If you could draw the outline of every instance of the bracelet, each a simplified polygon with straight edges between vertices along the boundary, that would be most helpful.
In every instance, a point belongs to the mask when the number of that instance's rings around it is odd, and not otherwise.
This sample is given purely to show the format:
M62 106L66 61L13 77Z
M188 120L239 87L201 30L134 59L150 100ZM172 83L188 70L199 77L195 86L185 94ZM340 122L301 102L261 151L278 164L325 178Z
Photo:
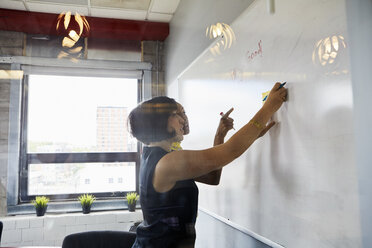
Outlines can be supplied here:
M249 124L251 124L255 126L259 129L263 129L263 126L259 123L256 121L253 120L249 121Z

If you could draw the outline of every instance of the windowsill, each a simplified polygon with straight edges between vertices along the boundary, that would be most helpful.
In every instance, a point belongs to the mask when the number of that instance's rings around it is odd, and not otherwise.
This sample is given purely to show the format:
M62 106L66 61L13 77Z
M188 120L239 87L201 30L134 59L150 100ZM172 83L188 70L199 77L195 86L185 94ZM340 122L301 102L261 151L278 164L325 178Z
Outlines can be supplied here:
M101 211L122 210L128 210L128 206L125 200L98 200L93 203L91 210L92 213ZM82 212L82 207L78 201L71 201L69 202L53 202L48 204L47 214L52 213L65 213ZM31 204L21 204L14 206L8 206L7 210L7 215L18 215L31 214L35 214L35 207ZM138 201L136 208L140 208Z
M59 218L57 219L68 217L83 217L85 218L97 216L116 215L125 216L126 221L131 222L142 221L142 210L137 208L135 212L130 212L127 210L120 210L112 211L113 210L105 211L98 211L92 212L88 214L83 214L82 212L66 213L51 213L47 212L44 216L40 217L41 216L36 216L35 212L31 214L25 214L13 216L8 216L2 217L2 221L9 221L13 220L13 221L29 219L38 219L45 218L50 219Z

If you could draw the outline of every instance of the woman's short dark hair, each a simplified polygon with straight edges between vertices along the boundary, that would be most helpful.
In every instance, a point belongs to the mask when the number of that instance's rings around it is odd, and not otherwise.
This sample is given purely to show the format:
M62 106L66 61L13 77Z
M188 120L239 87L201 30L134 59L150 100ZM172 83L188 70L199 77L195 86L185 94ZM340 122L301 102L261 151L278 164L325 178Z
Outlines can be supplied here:
M140 104L134 109L130 112L128 119L130 126L131 134L138 140L145 144L149 144L151 142L155 142L171 138L176 135L175 131L171 132L171 133L167 131L168 124L168 120L174 110L177 110L177 103L174 99L164 96L160 96L144 102Z

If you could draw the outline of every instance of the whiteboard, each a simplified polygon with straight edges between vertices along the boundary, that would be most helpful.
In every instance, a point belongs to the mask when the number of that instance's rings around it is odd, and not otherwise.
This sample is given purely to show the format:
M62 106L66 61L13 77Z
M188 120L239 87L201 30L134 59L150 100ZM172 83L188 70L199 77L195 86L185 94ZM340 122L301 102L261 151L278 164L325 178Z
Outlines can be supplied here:
M278 123L263 137L258 140L239 158L223 169L220 185L216 187L198 184L200 192L199 202L201 207L286 247L361 247L357 181L354 147L352 90L351 85L346 23L345 4L344 0L286 0L276 1L275 14L270 14L267 9L267 1L257 0L230 25L236 38L231 47L225 49L219 38L202 54L189 67L178 79L178 99L184 106L190 121L191 132L182 143L183 149L203 149L211 146L220 116L220 112L235 108L231 116L235 121L235 131L230 132L228 138L252 118L262 105L262 93L270 90L276 81L286 82L289 94L288 100L272 118ZM215 50L219 43L219 53Z

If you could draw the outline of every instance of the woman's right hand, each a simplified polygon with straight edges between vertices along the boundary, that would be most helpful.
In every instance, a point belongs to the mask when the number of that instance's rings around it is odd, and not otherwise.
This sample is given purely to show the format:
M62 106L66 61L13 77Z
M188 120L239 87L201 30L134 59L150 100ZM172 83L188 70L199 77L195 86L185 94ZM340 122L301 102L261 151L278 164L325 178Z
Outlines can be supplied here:
M273 113L274 113L280 108L284 101L286 101L287 95L287 90L284 86L280 88L281 83L277 82L272 89L263 107L272 112Z

